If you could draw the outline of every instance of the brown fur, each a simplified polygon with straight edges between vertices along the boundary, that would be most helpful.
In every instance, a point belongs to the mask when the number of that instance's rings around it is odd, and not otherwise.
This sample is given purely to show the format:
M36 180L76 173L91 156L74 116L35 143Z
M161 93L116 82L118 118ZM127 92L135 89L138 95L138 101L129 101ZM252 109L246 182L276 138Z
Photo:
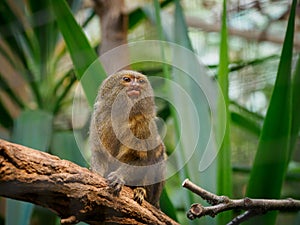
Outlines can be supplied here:
M90 141L92 153L91 164L91 169L108 179L111 188L114 194L118 195L123 185L137 179L139 186L132 186L134 189L134 199L140 203L145 199L155 206L159 208L159 198L163 187L163 183L162 179L164 176L165 147L159 136L155 122L156 114L152 88L146 76L134 71L127 70L119 72L108 77L103 83L100 89L94 106L94 110L90 127ZM152 165L157 163L161 163L155 171L143 171L142 167ZM154 184L147 182L157 176L160 181ZM136 167L132 168L132 166L140 166L141 175ZM127 82L126 78L130 78L131 82Z

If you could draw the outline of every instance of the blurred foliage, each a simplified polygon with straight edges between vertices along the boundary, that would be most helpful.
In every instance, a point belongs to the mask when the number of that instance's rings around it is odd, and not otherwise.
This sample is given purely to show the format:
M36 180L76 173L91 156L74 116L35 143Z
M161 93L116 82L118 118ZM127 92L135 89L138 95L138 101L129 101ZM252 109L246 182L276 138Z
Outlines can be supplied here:
M72 91L76 82L76 78L74 74L74 70L68 59L69 56L59 32L54 15L50 9L50 5L51 1L2 1L0 5L0 11L1 37L0 44L1 62L2 68L0 72L1 86L1 108L4 113L0 118L0 123L7 132L7 138L17 143L55 154L55 153L62 157L80 163L82 165L87 165L81 155L74 138L69 118L64 125L65 132L70 132L71 135L66 135L66 133L60 132L61 127L56 125L60 117L64 114L72 101ZM7 199L6 202L6 209L5 224L28 224L30 220L34 208L32 204L24 203ZM69 3L73 10L78 10L79 1L70 1ZM55 217L49 211L50 217Z
M220 52L221 43L220 26L222 19L223 0L182 0L148 1L125 2L134 6L129 12L128 29L128 42L151 39L171 41L181 45L196 53L212 75L211 78L222 79L220 73L221 65L229 72L223 83L227 84L228 106L229 134L230 147L225 154L228 159L224 173L228 175L233 171L232 180L226 179L217 184L217 166L215 162L205 171L198 171L201 154L198 152L179 173L168 179L162 198L162 209L183 224L216 224L215 219L205 218L191 222L185 217L185 213L191 203L201 200L180 187L183 179L188 177L198 184L214 192L222 186L233 186L232 194L235 198L245 196L247 187L254 185L257 189L264 185L267 191L276 189L279 197L289 197L300 198L298 190L300 186L299 109L299 77L300 60L296 63L300 46L299 37L299 21L296 16L295 34L288 30L286 34L294 37L294 54L289 50L288 57L281 53L291 2L282 0L276 1L267 0L249 1L232 0L227 2L227 15L226 19L229 36L223 34L223 38L227 38L228 50L228 68ZM52 4L51 0L36 1L4 0L0 4L0 137L54 154L83 166L89 166L72 131L78 129L72 123L72 105L75 89L86 70L97 57L95 49L101 42L98 19L88 1L58 1ZM280 121L291 135L289 153L285 164L287 171L276 172L271 168L274 177L281 174L283 184L261 184L266 178L261 177L260 185L257 184L256 175L249 180L250 172L257 174L265 170L266 158L273 159L272 149L259 161L256 151L261 151L261 136L265 137L268 129L275 133L279 129L272 126ZM14 202L7 205L6 216L1 211L1 219L6 218L6 224L24 224L31 219L31 224L58 224L58 219L52 213L31 205ZM158 99L157 103L159 116L164 119L167 129L165 142L170 154L178 142L176 135L181 128L177 124L173 106ZM178 71L163 64L145 63L131 66L148 75L167 77L182 83L189 83L178 75ZM105 75L99 62L96 69L102 75L80 81L89 105L93 103L95 91ZM290 75L290 100L285 99L282 91L275 91L275 81L284 76L280 71L283 63L281 58L288 59L290 66L283 70ZM279 213L276 224L297 224L299 217L295 214L288 215ZM275 111L281 110L289 115L284 117L271 112L270 104L279 104ZM200 99L196 89L188 85L190 92ZM195 100L196 106L200 108L206 103ZM288 101L291 106L290 110L282 104ZM183 139L192 135L192 128ZM185 150L183 145L178 160ZM276 92L282 99L273 97ZM20 207L18 215L14 207ZM156 89L166 90L159 85ZM92 75L96 71L87 71ZM289 48L293 47L290 39ZM41 219L48 217L47 222ZM283 149L277 149L282 154ZM256 166L258 161L261 167Z

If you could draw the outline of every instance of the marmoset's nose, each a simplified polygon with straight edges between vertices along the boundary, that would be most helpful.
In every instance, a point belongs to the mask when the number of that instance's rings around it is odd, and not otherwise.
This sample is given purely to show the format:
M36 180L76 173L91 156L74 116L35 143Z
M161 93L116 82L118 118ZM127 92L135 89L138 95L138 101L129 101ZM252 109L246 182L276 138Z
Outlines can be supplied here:
M133 78L135 79L132 79L131 85L135 87L138 86L139 86L139 84L137 78Z

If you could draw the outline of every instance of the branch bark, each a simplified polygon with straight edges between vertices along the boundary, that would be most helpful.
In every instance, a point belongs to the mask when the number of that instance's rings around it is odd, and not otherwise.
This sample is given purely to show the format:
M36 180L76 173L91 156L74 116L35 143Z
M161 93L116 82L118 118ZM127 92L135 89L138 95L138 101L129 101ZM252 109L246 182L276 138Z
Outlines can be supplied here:
M105 222L116 224L178 224L163 213L145 201L140 205L133 200L133 193L131 189L127 187L123 188L119 197L115 197L108 191L105 179L98 175L67 160L62 160L55 156L23 146L11 143L0 139L0 196L6 197L29 202L48 208L55 212L61 219L61 224L72 224L81 221L91 224L102 224Z
M205 207L197 203L193 204L187 214L188 218L191 219L199 218L208 215L213 217L222 212L235 209L238 210L245 210L246 212L238 216L228 223L227 225L237 225L255 216L267 213L269 211L275 210L286 211L300 211L300 200L290 199L275 200L273 199L252 199L247 197L242 199L231 199L226 196L219 196L209 192L203 189L187 179L183 182L182 186L188 189L198 195L203 199L208 202L211 206Z

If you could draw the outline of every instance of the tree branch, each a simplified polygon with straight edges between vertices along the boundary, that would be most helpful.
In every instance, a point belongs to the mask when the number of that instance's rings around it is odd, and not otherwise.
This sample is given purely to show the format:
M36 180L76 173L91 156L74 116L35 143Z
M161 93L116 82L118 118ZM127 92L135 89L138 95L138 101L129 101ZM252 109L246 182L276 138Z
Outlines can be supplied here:
M102 222L107 222L117 224L178 224L163 213L145 201L140 205L133 200L133 193L131 189L127 187L123 188L119 197L115 197L108 191L105 179L98 175L67 160L62 160L55 156L19 145L7 142L0 139L0 196L6 197L29 202L48 208L55 212L61 219L61 224L72 224L81 221L91 224L102 224Z
M61 219L61 224L72 224L82 221L91 224L101 224L105 222L117 224L178 224L163 213L145 201L140 205L133 200L133 193L131 189L127 187L123 188L119 197L115 197L108 191L105 179L98 175L67 160L62 160L55 156L39 151L5 141L0 139L0 196L16 199L33 203L50 209L63 219ZM273 210L288 211L296 211L300 210L300 201L292 199L275 200L269 199L252 199L248 198L240 199L231 199L225 196L219 196L209 192L199 187L187 179L183 182L183 186L197 194L209 203L212 206L205 207L197 203L192 205L188 213L188 218L193 219L208 215L213 217L222 212L229 210L243 210L246 211L227 224L236 225L253 217Z
M187 179L183 182L182 186L188 189L198 195L209 203L211 206L205 207L197 203L193 204L187 214L188 218L193 220L193 219L202 217L208 215L213 217L222 212L235 209L236 210L245 210L246 212L238 216L228 223L228 225L237 225L244 221L249 219L257 215L260 215L272 210L287 211L296 211L300 210L300 200L288 199L277 200L271 199L253 199L249 198L237 199L231 199L226 196L219 196L209 192L196 185Z

